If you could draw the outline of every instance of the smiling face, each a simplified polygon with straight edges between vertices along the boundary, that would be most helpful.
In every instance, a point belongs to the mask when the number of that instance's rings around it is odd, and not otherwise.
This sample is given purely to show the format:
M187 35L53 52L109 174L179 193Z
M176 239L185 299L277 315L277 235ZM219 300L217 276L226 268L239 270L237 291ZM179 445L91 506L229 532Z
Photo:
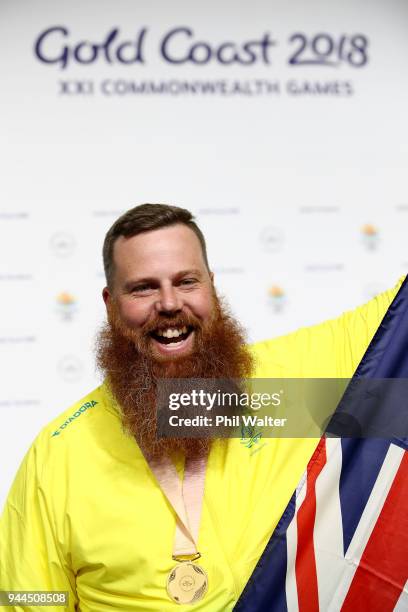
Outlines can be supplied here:
M100 330L96 347L98 368L105 375L107 384L119 407L124 428L134 437L146 456L158 458L180 451L188 457L201 457L207 455L210 444L206 427L194 429L198 437L158 437L158 383L164 379L189 379L239 380L248 377L253 369L253 357L246 345L243 329L230 313L226 304L217 297L213 282L213 277L206 265L201 243L194 231L181 222L167 227L147 231L128 238L121 236L113 240L112 258L113 267L107 266L109 285L103 292L109 318Z
M108 311L113 305L122 323L135 331L139 330L144 336L152 355L160 360L172 359L190 354L194 350L195 337L201 326L210 321L214 311L214 294L212 276L206 267L200 243L194 232L187 225L178 224L142 233L129 238L121 236L116 240L113 251L114 273L113 287L104 289L103 295Z

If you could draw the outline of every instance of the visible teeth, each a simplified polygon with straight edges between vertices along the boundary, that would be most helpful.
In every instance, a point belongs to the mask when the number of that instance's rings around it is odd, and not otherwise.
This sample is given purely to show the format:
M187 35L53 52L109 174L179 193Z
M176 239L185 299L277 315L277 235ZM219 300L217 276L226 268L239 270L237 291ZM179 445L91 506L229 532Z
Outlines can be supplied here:
M159 330L157 331L157 335L169 338L179 337L182 333L187 333L187 327L186 326L177 329L173 328L169 328L165 330Z

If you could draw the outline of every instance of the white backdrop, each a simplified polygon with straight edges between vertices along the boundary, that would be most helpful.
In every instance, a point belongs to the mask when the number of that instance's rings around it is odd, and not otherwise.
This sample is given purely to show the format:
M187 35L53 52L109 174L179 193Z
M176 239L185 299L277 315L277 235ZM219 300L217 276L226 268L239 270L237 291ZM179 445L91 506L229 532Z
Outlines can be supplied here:
M405 113L408 106L408 4L402 1L328 0L265 0L194 3L138 0L38 1L4 0L0 3L2 112L0 243L0 281L2 316L0 321L1 387L0 506L25 451L42 426L98 383L91 354L95 332L105 313L100 295L103 285L101 250L104 234L121 211L141 202L170 202L192 209L207 237L210 260L220 292L226 295L237 317L246 325L251 340L275 336L335 315L393 284L408 268L406 249L408 130Z

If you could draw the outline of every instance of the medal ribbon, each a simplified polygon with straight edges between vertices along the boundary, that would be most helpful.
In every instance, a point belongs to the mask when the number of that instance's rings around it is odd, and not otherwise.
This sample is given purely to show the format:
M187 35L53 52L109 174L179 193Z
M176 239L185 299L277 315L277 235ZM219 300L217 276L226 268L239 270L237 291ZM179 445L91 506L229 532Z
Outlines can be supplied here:
M177 557L193 556L197 559L200 555L197 548L198 537L204 492L206 465L206 457L197 459L186 459L184 473L184 478L182 482L171 459L166 457L160 460L151 460L146 458L150 468L163 492L176 514L177 518L173 554L173 558L177 560L184 560Z

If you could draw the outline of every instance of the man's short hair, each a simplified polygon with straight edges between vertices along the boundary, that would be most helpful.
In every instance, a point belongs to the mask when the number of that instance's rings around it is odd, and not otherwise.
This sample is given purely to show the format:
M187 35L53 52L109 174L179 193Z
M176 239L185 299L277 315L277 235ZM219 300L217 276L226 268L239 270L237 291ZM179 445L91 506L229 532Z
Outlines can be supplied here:
M103 260L107 286L112 289L114 272L113 255L114 243L121 236L128 238L135 236L141 233L178 224L183 224L190 228L196 235L200 242L205 263L209 270L209 266L207 256L205 239L203 234L195 222L192 213L186 209L175 206L164 204L155 204L147 203L135 207L129 210L117 219L106 234L103 246Z

